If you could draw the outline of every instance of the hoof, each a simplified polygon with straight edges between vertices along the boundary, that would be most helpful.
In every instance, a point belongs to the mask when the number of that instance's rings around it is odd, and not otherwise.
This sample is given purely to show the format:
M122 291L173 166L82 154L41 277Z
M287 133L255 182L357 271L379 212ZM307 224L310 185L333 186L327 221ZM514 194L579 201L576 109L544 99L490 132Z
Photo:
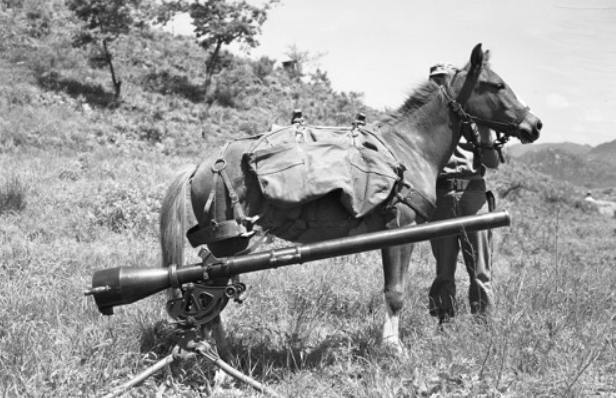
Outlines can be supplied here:
M219 367L215 372L213 382L215 389L222 389L222 387L230 384L233 382L233 378L221 369Z
M383 347L387 350L393 353L396 357L401 358L408 358L408 353L406 349L402 344L399 338L391 336L392 337L384 337L382 343Z

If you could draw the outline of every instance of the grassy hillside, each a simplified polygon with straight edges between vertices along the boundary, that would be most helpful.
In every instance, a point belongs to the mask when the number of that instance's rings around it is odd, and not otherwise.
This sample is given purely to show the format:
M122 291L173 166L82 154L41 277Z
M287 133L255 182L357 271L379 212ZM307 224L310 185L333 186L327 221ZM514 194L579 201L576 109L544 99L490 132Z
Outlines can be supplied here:
M536 152L531 152L521 156L518 160L523 163L527 164L537 171L549 175L558 180L567 181L578 186L594 189L604 190L611 188L616 187L616 173L613 166L608 163L601 160L590 160L586 157L581 157L566 151L562 151L557 149L549 149Z
M292 109L301 106L310 121L320 124L349 124L356 110L365 110L372 120L379 115L364 106L356 94L333 92L322 75L302 82L270 67L268 59L255 62L233 57L233 67L219 77L213 98L203 99L200 91L202 55L191 41L146 31L122 40L117 50L118 72L124 81L122 102L113 104L107 72L89 68L86 54L71 48L67 34L71 24L59 4L51 1L53 18L46 35L33 37L24 13L0 12L0 277L0 395L7 397L99 397L165 356L179 338L165 321L163 294L117 309L113 317L100 316L92 299L81 295L96 270L118 266L159 267L157 223L162 196L175 171L213 153L227 139L266 130L270 123L286 123ZM434 274L434 263L428 244L419 244L413 256L400 332L409 356L397 358L378 344L384 311L379 253L372 252L247 275L248 299L241 305L230 303L224 314L234 366L289 397L451 397L612 396L616 394L615 294L616 219L602 215L581 199L585 191L536 171L534 167L514 159L488 176L490 187L499 194L498 207L510 211L514 225L495 231L494 263L497 303L489 326L475 324L469 315L465 297L468 285L462 263L458 273L461 317L442 333L427 312L427 293ZM226 384L222 391L210 391L212 369L201 362L188 361L168 381L162 372L124 396L133 397L154 396L167 381L169 397L249 397L260 396L241 383ZM213 103L206 116L204 100Z
M616 156L616 140L593 147L571 143L550 143L527 145L513 145L506 150L507 155L529 165L538 171L551 176L557 179L567 181L573 184L598 191L599 195L606 194L605 198L612 200L616 198L609 196L616 185L616 174L614 167Z
M616 140L601 144L592 149L587 155L586 158L592 161L600 161L608 163L612 165L612 166L616 165Z
M74 49L71 45L72 35L76 26L59 3L46 10L51 14L45 34L32 36L27 10L4 11L0 16L2 49L0 85L5 116L0 123L0 143L4 148L31 147L83 151L102 146L128 151L154 149L165 153L194 155L202 152L204 147L221 145L227 139L268 131L271 125L288 123L293 110L300 107L308 120L329 125L350 124L358 111L365 111L372 120L377 113L364 105L359 93L337 93L332 90L326 74L316 74L300 80L273 66L274 60L265 58L254 62L227 53L225 59L226 69L218 75L210 96L205 99L203 91L205 52L191 39L149 30L139 31L119 39L112 46L116 71L123 82L121 102L114 103L109 70L92 68L90 61L92 54L86 49Z

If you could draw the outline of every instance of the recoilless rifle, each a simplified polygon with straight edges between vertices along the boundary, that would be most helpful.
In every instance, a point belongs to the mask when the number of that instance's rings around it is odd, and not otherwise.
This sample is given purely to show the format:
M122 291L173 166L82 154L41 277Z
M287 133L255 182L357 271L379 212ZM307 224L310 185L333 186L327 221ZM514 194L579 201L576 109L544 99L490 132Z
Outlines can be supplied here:
M244 284L234 281L234 277L246 273L315 261L323 259L369 251L385 247L417 242L484 229L488 229L510 225L511 220L507 211L498 211L485 214L469 216L383 231L301 245L295 245L279 249L219 259L210 256L201 263L182 266L171 265L167 268L119 267L95 271L92 280L92 287L84 293L93 296L100 312L105 315L112 315L114 307L134 303L169 288L179 288L182 292L182 297L168 301L167 310L172 319L186 326L194 326L206 323L216 317L225 307L230 299L239 300L246 288ZM231 279L231 283L223 286L216 286L213 281L222 278Z

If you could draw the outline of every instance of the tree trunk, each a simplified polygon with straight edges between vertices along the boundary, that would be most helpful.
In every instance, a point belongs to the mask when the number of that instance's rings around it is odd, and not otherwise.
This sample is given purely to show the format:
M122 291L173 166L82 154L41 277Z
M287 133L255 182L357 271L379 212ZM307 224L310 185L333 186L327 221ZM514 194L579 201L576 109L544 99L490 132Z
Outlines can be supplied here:
M114 96L115 100L119 99L121 93L121 89L122 81L116 77L116 76L112 60L112 56L108 49L107 42L106 38L103 41L103 46L105 54L105 58L109 66L110 71L114 88Z
M222 41L218 41L215 48L206 63L206 79L204 85L204 96L207 104L207 98L211 84L212 78L216 67L218 63L219 53L223 43Z

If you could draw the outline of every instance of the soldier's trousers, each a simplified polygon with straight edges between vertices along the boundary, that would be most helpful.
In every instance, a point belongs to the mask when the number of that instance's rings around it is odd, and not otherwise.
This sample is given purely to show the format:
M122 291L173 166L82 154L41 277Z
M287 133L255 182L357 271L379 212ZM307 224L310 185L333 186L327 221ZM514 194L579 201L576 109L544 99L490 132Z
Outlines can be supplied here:
M458 255L461 250L469 277L469 300L471 313L485 315L489 307L493 302L491 266L491 230L482 230L481 231L464 233L457 236L452 236L431 240L432 251L436 260L436 277L431 287L429 295L429 301L430 314L443 321L456 315L457 308L455 275ZM437 208L431 221L443 220L458 217L485 213L489 212L485 189L469 190L458 191L454 189L449 190L437 189Z

